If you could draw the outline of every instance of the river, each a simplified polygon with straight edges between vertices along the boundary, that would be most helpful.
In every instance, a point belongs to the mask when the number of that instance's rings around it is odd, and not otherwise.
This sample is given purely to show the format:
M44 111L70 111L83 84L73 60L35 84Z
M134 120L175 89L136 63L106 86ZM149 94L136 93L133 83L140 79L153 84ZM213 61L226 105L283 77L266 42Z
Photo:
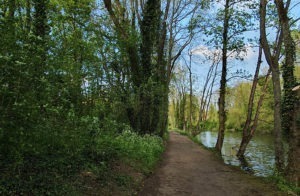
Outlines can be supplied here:
M274 162L275 164L274 155L274 141L271 135L255 135L248 145L245 155L245 158L248 164L247 166L241 165L240 161L237 159L236 155L241 139L241 133L231 132L226 132L225 135L224 142L222 150L222 156L225 163L236 166L240 166L244 169L253 172L254 175L259 176L269 176L273 174ZM199 141L205 146L210 148L215 146L217 139L217 132L206 131L199 134L198 137Z

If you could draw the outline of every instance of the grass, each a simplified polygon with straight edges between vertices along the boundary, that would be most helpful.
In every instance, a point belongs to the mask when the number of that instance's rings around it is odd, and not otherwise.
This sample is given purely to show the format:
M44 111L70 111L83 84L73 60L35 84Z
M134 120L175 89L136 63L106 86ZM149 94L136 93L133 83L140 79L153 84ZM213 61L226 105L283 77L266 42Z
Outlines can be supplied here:
M269 182L276 184L279 189L280 190L286 193L288 193L288 195L300 195L300 189L299 185L298 187L290 183L281 175L275 172L274 171L274 175L268 177L265 179Z

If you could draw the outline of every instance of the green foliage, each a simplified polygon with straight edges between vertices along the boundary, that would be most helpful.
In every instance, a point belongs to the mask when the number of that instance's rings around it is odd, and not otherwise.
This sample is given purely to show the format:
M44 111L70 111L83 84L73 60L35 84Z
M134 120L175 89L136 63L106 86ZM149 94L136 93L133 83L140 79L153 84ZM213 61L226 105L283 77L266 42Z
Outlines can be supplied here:
M247 106L250 93L251 85L250 83L240 83L235 87L231 89L227 90L229 91L228 99L227 104L228 102L228 109L227 128L230 129L242 130L244 122L245 122L247 113Z
M290 195L299 195L300 193L300 188L295 186L288 182L284 176L274 173L276 174L269 177L268 176L268 180L276 184L279 189L284 192L289 194Z
M86 172L87 170L94 174L101 183L101 186L108 186L113 183L117 186L129 189L135 186L138 180L134 178L127 170L132 170L137 173L145 175L150 174L159 160L164 149L163 141L160 137L147 135L142 136L130 130L129 126L125 126L123 132L120 134L113 134L110 132L103 133L96 138L95 151L92 160L84 163ZM122 169L115 168L115 165L120 165L126 169L124 172Z
M61 129L56 131L56 127L48 127L52 124L41 125L41 123L38 128L40 129L25 135L23 139L22 148L18 150L18 157L14 156L13 159L7 159L1 161L1 166L3 169L3 173L1 173L1 178L0 187L2 194L6 195L11 193L18 194L48 195L57 194L63 194L69 192L72 188L66 183L64 183L64 180L72 175L82 169L85 158L83 154L89 137L82 131L84 128L80 126L62 130L63 127L58 127ZM1 159L4 156L12 156L12 152L8 152L4 154L3 153Z
M139 168L147 174L152 171L157 162L160 158L160 154L164 151L163 145L163 141L160 137L156 136L152 136L147 134L143 136L141 136L129 130L125 130L122 134L117 137L115 141L117 145L119 155L121 159L130 164L135 168Z
M112 121L105 120L111 126L105 127L105 130L99 129L100 121L96 118L84 117L77 120L81 123L77 125L76 130L67 129L68 135L52 137L52 135L43 138L42 141L35 140L31 150L27 148L22 157L16 157L14 166L2 161L1 164L2 171L0 185L0 193L4 195L21 194L46 195L56 195L67 194L71 192L77 193L78 189L69 179L75 178L80 171L92 171L102 183L111 178L113 173L111 165L116 161L122 161L139 171L148 174L152 171L164 149L163 141L160 137L147 135L141 136L129 130L128 126L118 124ZM115 176L113 181L117 181L118 184L123 186L132 181L131 177L120 174L120 176ZM121 130L125 130L122 134L118 134Z
M228 106L227 104L228 114L228 118L226 126L227 129L233 129L237 131L242 131L243 127L246 120L247 112L247 107L251 87L251 83L245 82L237 84L234 88L229 89L228 102L227 100ZM273 96L272 85L269 80L267 88L267 92L265 95L263 105L261 109L260 114L259 120L257 128L257 132L264 133L268 133L272 132L273 128L273 123L272 125L273 117ZM259 81L255 99L254 101L256 104L262 92L264 78L262 77Z
M200 123L201 129L202 130L209 130L213 131L217 129L218 127L218 121L211 119L204 121Z
M150 170L158 159L163 148L161 140L157 137L133 135L131 136L122 134L123 130L129 130L130 122L135 120L132 116L130 111L139 108L139 96L131 81L132 75L128 68L129 60L124 54L107 17L103 10L96 10L96 1L92 0L66 1L59 0L51 1L17 1L1 1L0 6L0 111L0 195L74 195L78 190L72 181L83 171L92 170L99 179L103 179L112 174L112 163L137 152L136 157L128 157L129 164L140 161L140 168L145 163L145 172ZM152 97L159 97L165 90L155 77L149 77L154 80L149 88L155 92L147 92ZM140 42L140 32L130 29L132 42ZM137 143L126 144L125 139L132 138ZM153 111L152 121L156 115ZM121 185L124 178L120 177ZM150 115L146 114L145 119Z

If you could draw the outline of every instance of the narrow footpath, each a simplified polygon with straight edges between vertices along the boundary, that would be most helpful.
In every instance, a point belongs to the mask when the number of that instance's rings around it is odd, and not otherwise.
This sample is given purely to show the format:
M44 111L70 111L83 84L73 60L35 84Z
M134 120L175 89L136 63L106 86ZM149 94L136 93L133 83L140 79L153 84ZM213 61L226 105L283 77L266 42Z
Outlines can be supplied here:
M171 132L169 142L161 164L154 174L145 181L143 189L139 194L141 196L163 196L167 195L178 196L190 195L199 196L247 196L245 195L254 196L259 195L266 196L287 195L275 190L277 189L275 187L267 183L236 168L226 165L215 155L211 152L202 148L186 137L174 132Z

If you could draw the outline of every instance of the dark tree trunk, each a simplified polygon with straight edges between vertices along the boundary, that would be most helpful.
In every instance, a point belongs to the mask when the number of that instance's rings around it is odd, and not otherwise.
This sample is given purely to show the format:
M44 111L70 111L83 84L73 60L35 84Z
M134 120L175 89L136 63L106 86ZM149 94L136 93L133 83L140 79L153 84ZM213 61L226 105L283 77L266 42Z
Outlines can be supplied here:
M158 129L157 130L160 136L163 137L165 132L167 131L168 127L168 121L169 97L169 87L167 82L163 84L162 89L162 98L160 114L160 120L158 125Z
M287 173L289 181L296 185L295 186L299 187L300 173L300 145L300 85L296 86L298 87L293 88L293 91L297 94L295 103L294 104L294 117L291 129L289 143L289 153L288 160Z
M188 68L189 72L189 92L190 90L189 95L189 119L188 126L188 130L191 134L191 132L193 128L192 122L193 106L193 99L192 101L193 96L193 92L192 75L192 55L190 52L189 57L189 64Z
M293 117L294 103L296 101L294 93L292 92L292 88L296 85L296 81L294 75L295 50L295 44L291 36L289 20L288 15L288 7L284 7L283 1L276 0L275 3L276 3L280 24L283 34L283 40L285 48L284 52L285 54L285 60L282 67L283 87L284 91L283 95L282 110L282 131L288 135L292 126L291 125L293 121Z
M299 107L295 92L291 89L296 86L296 80L294 76L295 49L295 44L291 36L290 25L289 21L288 12L290 1L287 2L285 7L283 1L275 0L280 23L283 33L283 40L285 48L284 52L285 54L285 61L282 67L283 86L284 90L282 108L282 129L284 133L288 136L289 143L288 164L286 170L286 174L291 182L296 184L298 187L299 175L299 165L297 169L297 163L299 163L299 120L297 110L299 110ZM296 124L298 119L298 125Z
M12 166L17 164L10 164L16 160L15 156L21 149L21 137L19 129L21 125L17 125L16 122L20 121L24 123L23 119L19 118L17 107L16 108L15 104L18 100L20 96L20 88L18 68L15 62L17 58L16 50L17 52L16 23L15 15L16 9L16 0L12 0L4 7L4 11L1 16L1 22L5 23L6 30L0 28L1 35L0 54L10 55L11 59L4 62L1 58L1 71L0 76L2 85L3 78L7 80L4 81L7 83L10 94L4 93L1 88L0 98L1 100L1 108L0 117L1 121L0 127L1 131L0 142L0 153L3 159ZM4 71L5 66L9 67L8 71ZM14 71L18 70L18 72Z
M34 59L32 60L34 69L33 80L33 88L35 92L35 98L39 108L41 114L45 114L45 110L44 106L48 97L44 96L46 95L45 90L46 90L45 85L43 78L46 78L45 74L47 61L47 38L49 31L48 21L47 16L47 12L48 0L41 0L39 1L34 1L34 8L35 12L34 13L33 30L35 37L32 48L35 55Z
M284 165L284 154L282 138L281 119L281 93L280 78L280 74L278 62L272 62L274 63L273 65L277 64L276 67L273 67L272 72L272 77L274 92L274 128L275 148L275 160L277 171L281 173L283 171Z
M129 25L133 23L125 20L120 21L117 10L115 13L115 8L112 4L111 0L104 0L105 6L116 28L118 38L124 42L124 48L128 56L131 73L130 77L131 77L135 95L137 101L134 106L134 109L130 113L134 112L133 116L136 121L134 126L131 126L138 132L142 134L151 133L159 133L158 129L159 125L162 111L166 108L162 105L164 102L161 94L166 73L166 69L164 61L164 47L166 36L166 24L161 25L161 0L145 1L142 11L142 16L139 20L141 39L139 48L136 43L131 41L130 37L132 32L128 30L126 24ZM157 56L157 62L152 61L154 56Z
M225 12L223 24L223 35L222 40L223 38L222 59L222 71L220 85L220 95L218 103L219 107L219 126L218 137L217 142L215 147L218 152L221 153L221 150L223 145L225 128L226 119L225 102L226 89L227 61L227 52L228 38L229 18L229 0L226 0L225 8Z
M151 60L154 52L154 48L157 38L157 32L158 28L157 26L159 21L157 17L157 1L147 1L144 8L143 13L143 18L140 27L142 40L140 52L141 51L142 82L142 86L140 88L140 109L141 107L140 116L140 131L143 133L150 133L155 130L151 130L156 125L152 125L152 118L159 118L153 115L157 115L157 111L153 111L158 109L153 104L154 100L153 99L153 92L152 92L155 88L154 84L150 83L155 79L152 77L152 73L155 67Z
M186 94L183 90L182 95L182 96L180 100L180 115L179 113L180 117L179 126L178 128L182 130L185 130L186 126L185 108L186 106Z

